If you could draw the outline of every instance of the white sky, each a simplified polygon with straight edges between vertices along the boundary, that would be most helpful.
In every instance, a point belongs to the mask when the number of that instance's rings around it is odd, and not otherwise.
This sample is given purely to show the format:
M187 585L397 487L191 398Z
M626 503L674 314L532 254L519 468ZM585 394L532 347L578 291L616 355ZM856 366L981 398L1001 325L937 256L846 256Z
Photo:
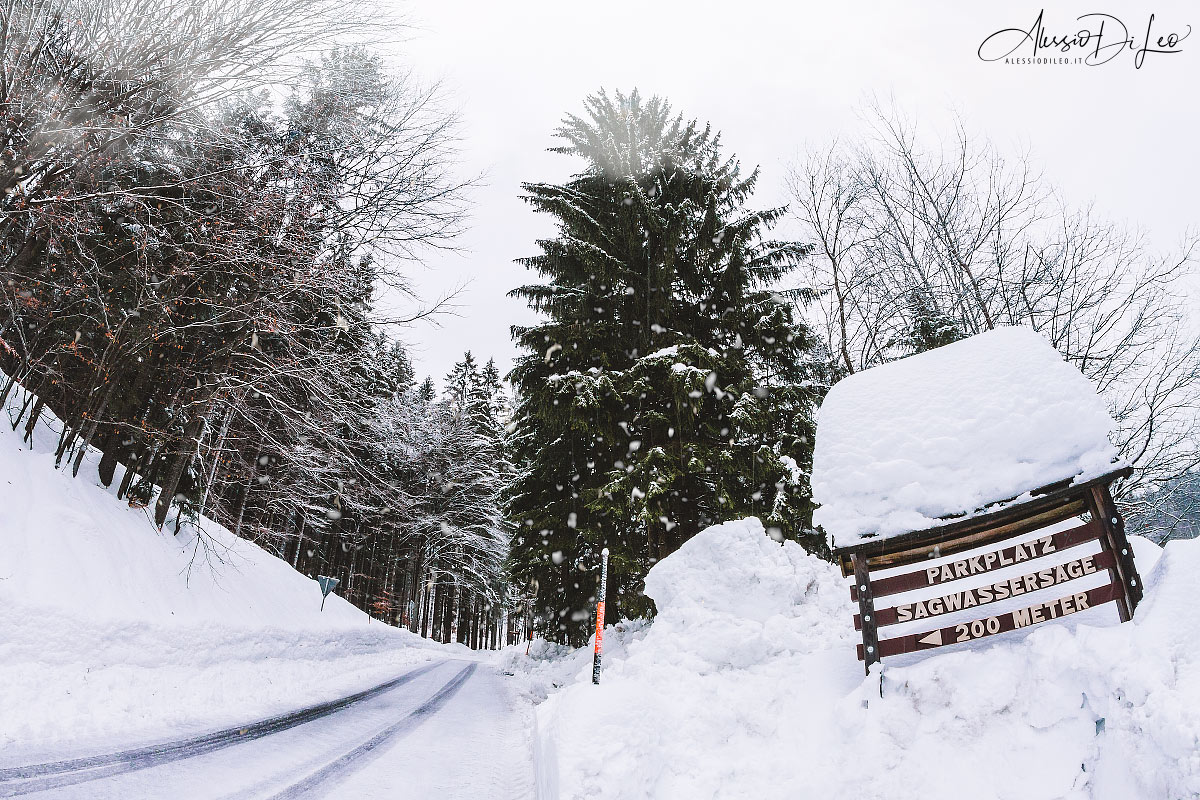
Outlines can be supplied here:
M1047 26L1063 34L1076 31L1078 15L1103 11L1120 18L1140 40L1152 9L1157 33L1196 29L1177 55L1149 55L1139 71L1130 52L1103 66L1020 66L981 62L975 52L986 35L1006 27L1030 28L1043 6L1038 0L983 4L945 1L729 2L514 0L429 0L397 6L415 28L396 53L424 79L442 81L448 105L461 112L461 174L485 176L474 193L470 229L459 242L462 253L434 253L412 274L417 290L429 300L463 284L457 315L441 317L439 327L421 323L405 332L419 373L441 378L467 348L483 360L492 355L506 371L515 355L508 326L533 319L522 303L504 296L514 287L537 279L512 260L536 254L535 238L552 234L553 227L519 200L521 181L564 180L579 163L545 151L564 112L580 112L583 97L601 87L664 95L689 118L711 121L747 168L759 164L763 171L756 206L783 204L785 168L811 146L862 130L856 110L869 95L891 96L932 133L952 109L1004 150L1029 146L1047 174L1075 204L1091 201L1107 215L1145 227L1163 246L1175 242L1187 227L1200 225L1197 85L1200 80L1200 5L1173 0L1150 5L1109 0L1045 2Z

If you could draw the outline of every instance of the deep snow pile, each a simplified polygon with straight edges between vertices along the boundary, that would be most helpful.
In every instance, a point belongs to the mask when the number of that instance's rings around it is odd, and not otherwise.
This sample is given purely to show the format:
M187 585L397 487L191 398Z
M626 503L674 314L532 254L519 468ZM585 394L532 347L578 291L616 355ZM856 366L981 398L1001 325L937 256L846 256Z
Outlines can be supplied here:
M339 597L330 596L322 613L318 585L269 553L208 521L200 532L185 524L176 537L172 521L159 533L144 510L132 510L97 483L94 457L76 478L54 469L55 420L39 423L32 452L8 424L0 425L0 748L3 764L60 751L88 750L158 738L163 735L244 722L344 695L394 676L405 665L444 653L415 635L377 623Z
M1121 800L1200 796L1200 610L1192 600L1200 589L1200 541L1173 542L1163 552L1143 541L1136 542L1147 594L1131 624L1058 622L904 661L896 660L865 680L855 654L848 588L834 567L806 555L796 544L772 542L756 519L710 527L652 569L646 583L660 614L621 657L609 657L600 687L590 685L590 670L579 658L575 683L551 696L538 710L542 755L562 798L682 799L716 798L1064 798Z
M852 375L834 385L819 410L812 485L818 508L813 519L842 547L868 536L888 536L937 525L940 517L977 510L985 504L1006 500L1060 480L1093 478L1116 468L1117 454L1107 435L1115 427L1094 387L1041 336L1027 327L1005 327Z

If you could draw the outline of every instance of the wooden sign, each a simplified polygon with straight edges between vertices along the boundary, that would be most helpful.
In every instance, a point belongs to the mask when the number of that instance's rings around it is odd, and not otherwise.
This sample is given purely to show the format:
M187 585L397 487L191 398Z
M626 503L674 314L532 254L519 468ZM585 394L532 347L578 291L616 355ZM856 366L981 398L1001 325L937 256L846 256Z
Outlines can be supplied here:
M1044 589L1095 573L1101 569L1110 569L1114 562L1111 552L1101 552L1035 572L996 583L962 590L877 611L875 622L879 627L936 616L1004 600ZM856 630L861 630L861 615L855 615L854 621Z
M835 550L844 574L855 576L850 598L859 605L853 624L864 636L857 655L867 668L884 657L919 651L996 635L1053 620L1114 601L1122 622L1129 620L1143 593L1122 521L1109 492L1111 482L1130 473L1128 468L1079 485L1055 485L1033 492L1031 500L930 529ZM985 552L872 581L871 571L936 559L1031 534L1035 536ZM986 606L1062 585L1067 592L1050 600L986 617ZM879 640L879 628L928 619L932 627L920 632ZM923 597L876 610L875 598L926 589ZM979 607L980 618L936 628L937 617ZM1096 588L1071 591L1068 583L1106 572L1110 583ZM1028 570L1012 578L980 583L980 576L1016 565L1028 566ZM1049 534L1044 529L1086 512L1091 516L1087 523ZM1100 552L1083 555L1068 552L1081 545L1099 542ZM981 584L962 588L961 580Z

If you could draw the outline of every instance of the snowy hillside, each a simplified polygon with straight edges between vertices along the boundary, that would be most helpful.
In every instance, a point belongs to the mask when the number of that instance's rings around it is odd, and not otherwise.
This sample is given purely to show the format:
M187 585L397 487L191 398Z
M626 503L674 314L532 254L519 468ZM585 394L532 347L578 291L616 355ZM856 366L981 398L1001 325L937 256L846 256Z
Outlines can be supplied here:
M115 738L123 743L227 723L236 723L338 697L396 675L397 667L447 652L412 634L378 623L337 596L330 596L321 613L319 586L273 555L208 521L201 532L185 524L176 536L172 519L159 533L144 510L131 509L97 483L94 458L76 479L54 467L57 422L45 414L37 429L32 450L8 424L0 425L0 704L0 751L17 763L23 750L43 756L59 747L84 748Z
M651 570L646 586L661 612L649 628L628 631L607 659L601 686L590 684L590 658L583 650L558 662L530 661L508 652L509 668L526 671L526 680L573 681L539 706L540 753L561 798L664 799L716 798L956 798L1147 800L1200 796L1200 614L1193 599L1200 588L1200 541L1173 542L1163 551L1136 536L1133 542L1148 591L1131 625L1098 615L1041 626L1025 634L960 646L933 656L892 660L865 680L855 656L848 587L834 567L808 556L794 543L774 544L756 519L710 527Z

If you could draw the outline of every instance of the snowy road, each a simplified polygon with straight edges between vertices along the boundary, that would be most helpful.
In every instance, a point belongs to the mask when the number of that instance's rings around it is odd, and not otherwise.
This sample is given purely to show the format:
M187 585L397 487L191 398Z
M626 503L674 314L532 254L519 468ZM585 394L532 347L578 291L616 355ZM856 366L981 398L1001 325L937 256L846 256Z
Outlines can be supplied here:
M290 800L294 798L533 798L534 777L526 712L514 705L501 678L491 666L447 659L414 669L378 688L294 714L196 738L100 756L29 766L0 766L0 797L26 796L39 799L169 798L173 800Z

